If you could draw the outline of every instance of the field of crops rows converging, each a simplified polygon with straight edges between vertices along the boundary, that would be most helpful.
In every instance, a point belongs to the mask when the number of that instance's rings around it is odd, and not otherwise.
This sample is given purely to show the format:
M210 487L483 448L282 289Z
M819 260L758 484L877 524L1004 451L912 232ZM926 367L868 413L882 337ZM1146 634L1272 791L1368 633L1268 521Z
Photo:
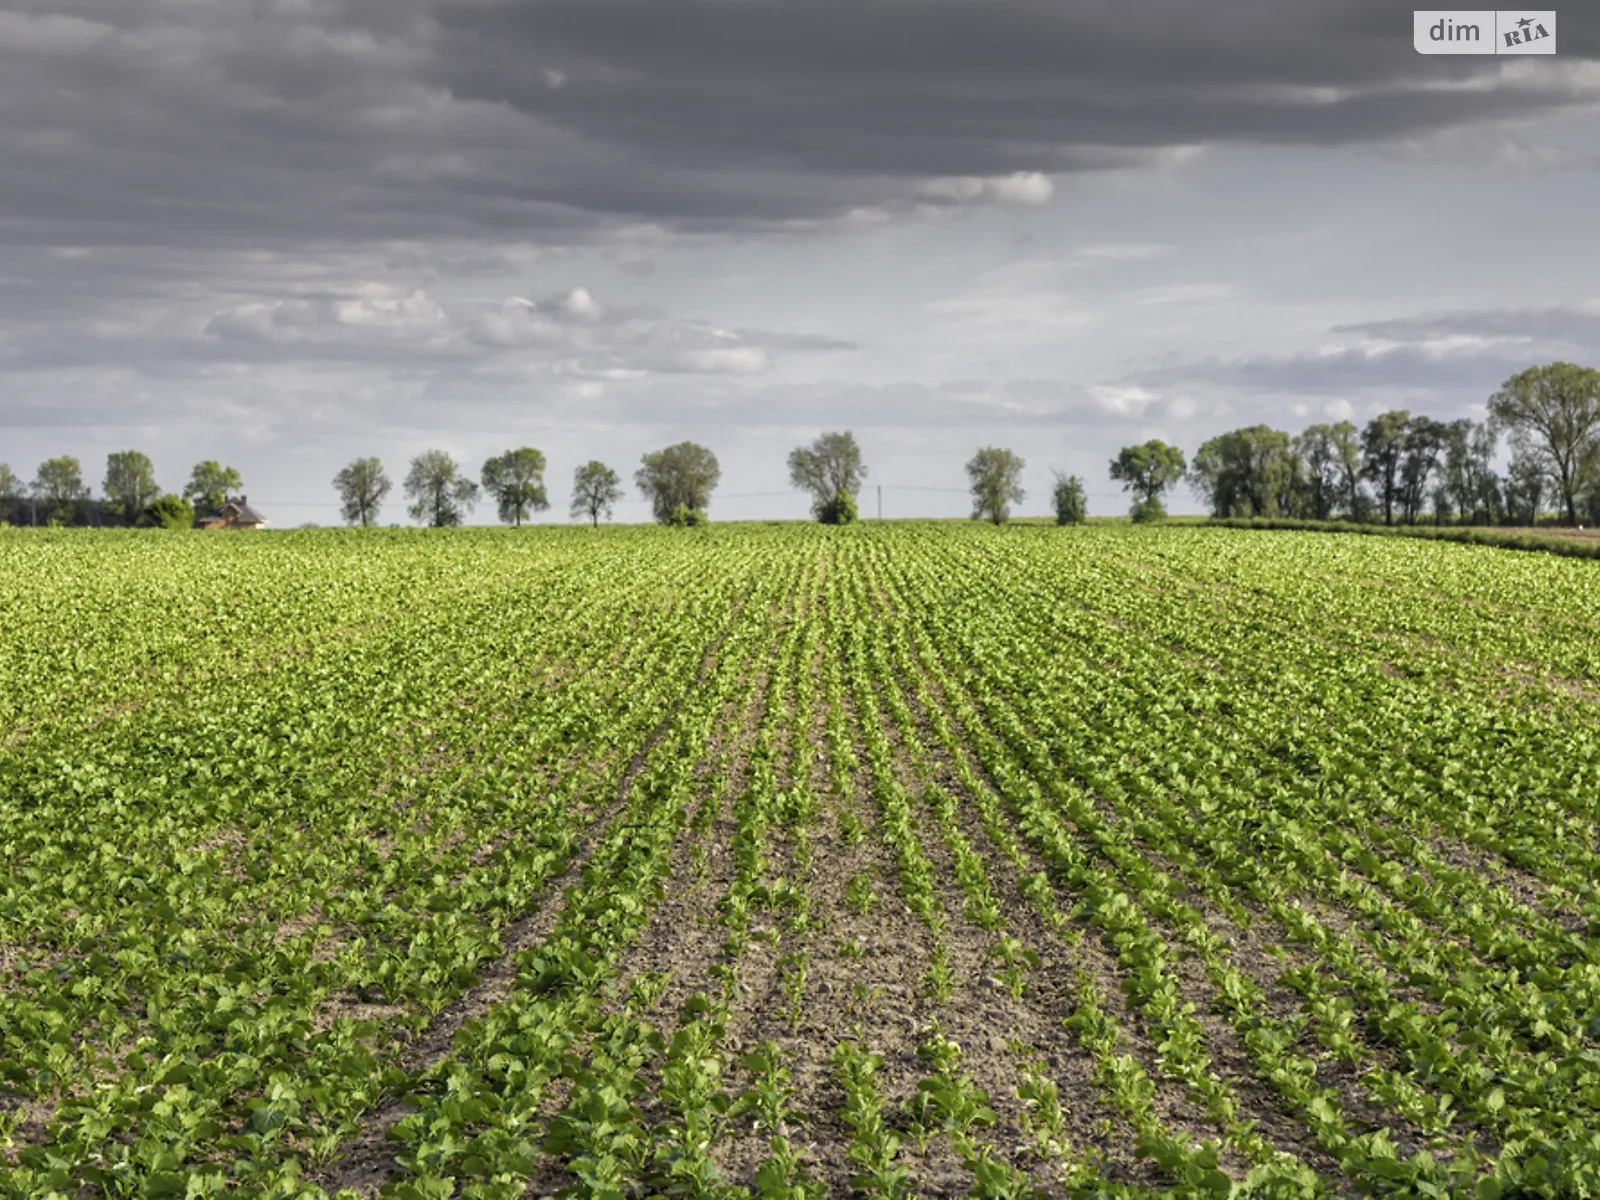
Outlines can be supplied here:
M1062 1196L1597 1196L1600 1190L1600 586L1595 563L1412 540L1190 528L927 525L299 532L239 535L0 531L0 1196L581 1197Z

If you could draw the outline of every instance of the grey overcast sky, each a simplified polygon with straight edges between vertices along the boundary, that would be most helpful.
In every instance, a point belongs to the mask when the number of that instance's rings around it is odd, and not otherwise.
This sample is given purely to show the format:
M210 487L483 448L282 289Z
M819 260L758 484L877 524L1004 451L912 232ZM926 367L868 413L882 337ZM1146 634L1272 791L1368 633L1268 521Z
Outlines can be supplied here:
M525 443L546 451L553 520L565 521L573 467L597 457L631 477L642 452L689 437L712 447L724 467L712 519L804 516L807 501L787 487L786 452L824 429L854 429L889 516L964 514L964 461L979 444L1010 446L1027 460L1025 513L1046 512L1052 467L1085 476L1094 513L1124 510L1106 466L1119 445L1158 435L1190 452L1212 433L1262 420L1284 429L1403 406L1445 418L1473 414L1510 373L1557 358L1600 365L1600 10L1559 7L1556 56L1421 56L1413 49L1412 8L1377 0L0 0L0 457L27 479L46 456L76 454L98 493L107 451L143 448L173 491L202 457L238 466L252 501L277 527L339 520L330 478L353 456L378 454L398 484L412 454L438 446L476 472L487 455ZM649 515L632 487L618 520ZM381 519L406 521L398 485Z

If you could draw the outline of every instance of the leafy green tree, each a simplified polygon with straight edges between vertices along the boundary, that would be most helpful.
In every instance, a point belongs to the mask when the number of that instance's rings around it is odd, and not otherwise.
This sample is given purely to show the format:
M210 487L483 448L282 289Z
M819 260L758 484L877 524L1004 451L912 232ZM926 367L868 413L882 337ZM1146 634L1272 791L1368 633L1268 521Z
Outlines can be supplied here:
M1429 480L1438 466L1445 449L1447 426L1427 416L1416 416L1409 422L1406 432L1405 448L1399 469L1400 497L1405 522L1416 523L1422 514L1428 495Z
M543 453L535 448L523 447L486 460L481 471L482 487L495 499L499 516L502 522L519 526L535 511L542 511L549 508L543 477L546 463Z
M720 467L714 454L708 448L686 441L642 456L642 465L635 475L636 486L651 502L655 519L664 524L670 523L679 506L704 515L709 506L710 496L720 479Z
M1055 475L1055 483L1052 496L1057 525L1073 525L1085 523L1087 517L1087 499L1082 480L1077 475L1067 475L1058 471Z
M23 484L8 463L0 462L0 523L9 521L12 509L23 490Z
M1191 488L1206 501L1214 517L1240 516L1248 517L1287 515L1285 508L1292 510L1299 471L1288 434L1262 424L1233 430L1210 439L1198 449L1186 475Z
M1408 410L1395 410L1380 414L1367 423L1361 434L1363 458L1362 475L1376 485L1378 502L1383 512L1385 525L1392 525L1396 503L1401 497L1401 468L1404 460L1411 427L1411 417Z
M1506 381L1489 401L1490 415L1511 432L1514 446L1541 458L1569 524L1577 524L1577 500L1590 484L1584 473L1600 470L1600 453L1595 449L1600 440L1600 371L1563 362L1530 368Z
M340 497L342 518L346 523L369 527L375 524L382 502L393 486L380 460L375 457L355 459L335 475L333 483Z
M207 460L194 465L190 479L183 491L183 497L191 502L198 516L203 518L218 515L227 501L229 492L239 492L243 486L241 474L234 468L223 466L214 460Z
M48 522L52 525L69 525L75 523L79 501L87 499L90 493L88 487L82 481L81 465L77 457L61 456L43 461L38 467L32 489L35 496L52 507Z
M1531 526L1536 524L1547 492L1548 481L1548 466L1543 456L1531 446L1525 443L1515 447L1509 466L1505 487L1505 515L1509 522Z
M1352 521L1361 521L1367 518L1369 510L1369 498L1361 486L1363 461L1359 434L1356 426L1351 421L1342 421L1325 427L1336 465L1344 514Z
M1021 504L1026 495L1020 483L1025 461L1009 449L985 447L978 450L965 466L973 499L973 520L983 519L999 526L1009 518L1011 504Z
M132 524L146 508L161 492L154 478L153 463L144 453L134 450L109 453L103 487L103 491L108 501L120 511L125 521Z
M164 494L152 500L139 515L135 524L142 528L157 528L169 530L181 530L193 528L195 520L194 508L183 497L173 494Z
M412 460L403 488L405 495L413 501L408 510L411 518L436 528L458 526L463 522L463 509L470 510L477 502L479 491L477 484L460 474L458 464L448 452L440 450L427 450Z
M1491 524L1499 520L1501 507L1501 489L1492 465L1500 433L1494 421L1475 423L1467 419L1459 419L1442 426L1439 486L1444 490L1449 509L1463 521L1478 524Z
M1347 494L1346 465L1342 458L1340 427L1329 424L1316 424L1308 427L1291 441L1291 450L1303 465L1304 509L1307 516L1319 520L1329 520ZM1345 421L1341 427L1349 432L1350 444L1354 443L1355 426ZM1357 452L1353 469L1359 475L1359 457ZM1355 506L1346 498L1351 508Z
M1183 454L1178 448L1158 439L1152 439L1143 444L1124 447L1110 465L1111 479L1123 483L1124 490L1133 492L1135 499L1135 520L1154 520L1166 515L1160 497L1166 488L1182 477L1186 466Z
M603 515L609 519L616 504L624 495L618 473L595 459L575 469L570 515L575 518L586 515L595 527Z
M867 474L859 447L850 431L822 433L811 445L794 448L788 459L792 486L812 493L812 515L825 524L843 524L855 519L854 501ZM841 497L851 497L849 506L841 504Z

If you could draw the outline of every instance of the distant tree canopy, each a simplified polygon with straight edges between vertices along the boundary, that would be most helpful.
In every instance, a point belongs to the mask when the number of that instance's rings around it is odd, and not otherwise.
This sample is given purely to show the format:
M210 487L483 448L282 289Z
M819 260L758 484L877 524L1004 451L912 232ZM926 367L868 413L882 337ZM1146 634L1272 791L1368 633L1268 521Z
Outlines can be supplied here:
M413 459L403 485L404 494L413 502L407 510L413 519L436 528L459 526L464 518L464 510L470 510L477 502L479 491L477 484L460 474L457 463L447 451L428 449Z
M109 453L103 485L103 492L108 502L118 510L126 522L133 524L161 491L155 481L153 464L145 454L136 450Z
M194 465L190 479L182 494L193 506L198 516L207 517L218 515L226 503L229 491L236 492L242 489L243 483L241 474L234 467L225 467L214 460L207 460Z
M592 460L575 470L570 514L573 518L587 517L595 527L602 516L610 517L616 503L624 496L618 473L597 460Z
M0 462L0 500L12 500L21 495L23 488L22 482L8 463Z
M1261 425L1235 430L1210 439L1198 450L1187 474L1192 488L1206 500L1214 516L1285 516L1322 519L1366 520L1370 514L1382 513L1387 523L1421 521L1430 511L1435 522L1458 519L1491 524L1507 518L1513 480L1500 481L1493 469L1499 430L1494 420L1482 424L1463 419L1445 423L1401 410L1377 414L1359 432L1351 422L1313 425L1294 437ZM1549 492L1534 493L1538 464L1537 455L1516 461L1514 494L1522 511L1537 513L1537 501ZM1373 484L1373 495L1363 489L1364 482Z
M1052 498L1057 525L1072 525L1085 523L1087 516L1087 499L1082 480L1077 475L1066 475L1058 471L1055 476Z
M80 461L73 456L60 456L43 461L37 469L33 490L38 497L58 507L72 505L89 496L89 489L83 482Z
M1225 433L1203 443L1187 469L1190 486L1209 503L1215 516L1264 516L1289 515L1284 503L1289 503L1297 475L1288 435L1262 424Z
M655 519L662 524L674 524L674 513L680 507L704 517L713 491L720 479L720 467L714 454L703 446L687 441L641 456L642 467L635 474L636 485L651 503Z
M1544 366L1531 368L1507 380L1489 401L1490 416L1510 431L1514 448L1540 467L1555 489L1555 494L1564 509L1568 523L1576 524L1578 499L1591 489L1600 490L1600 371L1561 361Z
M1392 524L1396 503L1400 495L1400 471L1406 452L1410 423L1410 413L1404 409L1384 413L1372 419L1362 431L1361 444L1363 457L1362 476L1376 486L1378 503L1386 524Z
M1315 519L1328 520L1343 501L1353 511L1359 508L1361 459L1357 430L1353 423L1346 421L1335 424L1311 425L1291 441L1291 453L1299 457L1303 465L1303 476L1308 514Z
M1110 463L1110 476L1134 495L1132 514L1136 521L1153 520L1166 516L1161 497L1166 488L1181 478L1185 469L1184 456L1178 448L1158 439L1152 439L1142 444L1125 446Z
M868 472L862 461L861 451L850 431L822 433L810 446L795 447L788 459L792 486L812 493L812 515L824 524L846 524L856 519L855 499Z
M997 525L1008 520L1011 504L1020 504L1026 498L1021 482L1025 461L1009 449L985 447L978 450L965 466L973 499L973 520L987 520Z
M375 523L382 503L393 486L380 460L374 456L354 460L335 475L333 484L340 497L342 519L349 524L369 527Z
M548 509L549 505L543 478L546 462L542 451L529 447L522 447L488 459L484 464L480 476L483 488L494 498L501 521L519 526L535 512Z

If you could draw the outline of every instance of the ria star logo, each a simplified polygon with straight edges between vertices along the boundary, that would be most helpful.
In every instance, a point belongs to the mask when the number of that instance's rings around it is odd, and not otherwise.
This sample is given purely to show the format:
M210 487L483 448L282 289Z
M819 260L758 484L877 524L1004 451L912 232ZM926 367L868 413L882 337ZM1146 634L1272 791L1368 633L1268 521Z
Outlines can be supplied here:
M1517 24L1525 30L1527 26L1533 24L1532 18L1522 17Z

